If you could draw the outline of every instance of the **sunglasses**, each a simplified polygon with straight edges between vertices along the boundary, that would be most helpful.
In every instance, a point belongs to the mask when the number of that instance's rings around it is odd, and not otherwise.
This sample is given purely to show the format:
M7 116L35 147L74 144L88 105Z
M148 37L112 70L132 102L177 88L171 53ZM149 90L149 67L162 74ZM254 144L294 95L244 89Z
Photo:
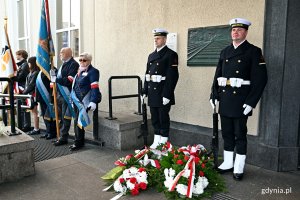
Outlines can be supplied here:
M79 62L87 62L87 60L83 59L79 59Z

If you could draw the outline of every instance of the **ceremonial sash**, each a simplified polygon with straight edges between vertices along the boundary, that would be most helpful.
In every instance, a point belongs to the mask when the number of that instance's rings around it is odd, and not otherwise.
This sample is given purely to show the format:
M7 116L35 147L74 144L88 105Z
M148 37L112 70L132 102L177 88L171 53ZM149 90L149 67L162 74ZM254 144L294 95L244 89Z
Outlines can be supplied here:
M36 82L36 86L40 94L47 106L47 109L44 117L48 117L55 118L54 110L53 108L53 104L50 103L50 95L42 80L41 75L42 71L38 74Z
M82 101L82 102L78 99L73 89L72 88L71 97L71 98L74 104L75 104L79 111L78 117L77 126L82 129L83 128L87 126L91 123L87 112L86 111L87 106L88 106L90 95L90 91L86 94ZM76 81L76 79L77 75L76 75L73 82L72 87L73 88Z
M57 83L58 88L60 92L60 93L67 104L68 107L67 108L64 118L69 119L76 116L75 115L74 110L71 103L71 97L70 92L68 88ZM61 66L58 72L57 77L57 78L61 78L61 74L62 66Z

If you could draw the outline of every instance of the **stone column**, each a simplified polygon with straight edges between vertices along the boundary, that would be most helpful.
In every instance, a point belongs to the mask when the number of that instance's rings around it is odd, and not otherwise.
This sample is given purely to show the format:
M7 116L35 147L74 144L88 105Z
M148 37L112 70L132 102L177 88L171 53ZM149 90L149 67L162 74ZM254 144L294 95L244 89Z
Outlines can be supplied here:
M264 42L263 49L268 71L268 83L264 92L261 102L258 136L249 136L248 155L248 162L254 165L277 171L284 171L297 170L299 162L299 140L300 94L300 25L299 21L300 13L300 1L296 0L266 0L265 9Z

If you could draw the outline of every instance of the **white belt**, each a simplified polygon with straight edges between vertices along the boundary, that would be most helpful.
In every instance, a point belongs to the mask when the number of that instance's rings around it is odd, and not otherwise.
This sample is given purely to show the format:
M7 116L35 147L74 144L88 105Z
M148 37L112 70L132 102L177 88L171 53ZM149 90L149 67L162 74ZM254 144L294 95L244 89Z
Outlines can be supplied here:
M229 79L222 77L220 77L216 80L218 80L218 85L223 87L227 86L236 87L241 87L243 85L249 85L252 83L248 80L244 80L240 78L229 78Z
M248 80L243 80L242 82L241 80L241 85L250 85L250 81ZM226 81L226 85L232 86L231 85L231 84L230 80L228 80Z
M160 75L153 75L151 76L150 74L146 74L145 77L145 79L148 83L150 81L154 82L158 82L158 83L162 81L162 80L166 80L166 79L165 75L164 77Z

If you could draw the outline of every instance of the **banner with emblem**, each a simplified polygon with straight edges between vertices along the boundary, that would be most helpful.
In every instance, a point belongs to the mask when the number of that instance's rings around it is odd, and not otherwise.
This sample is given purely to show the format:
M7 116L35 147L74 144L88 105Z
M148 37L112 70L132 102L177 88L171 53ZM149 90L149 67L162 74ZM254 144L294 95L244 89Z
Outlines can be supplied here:
M37 53L36 57L37 61L37 64L42 72L47 76L50 81L50 77L49 73L51 68L51 57L55 56L55 52L51 33L49 11L48 0L43 0L42 3L41 13L40 24L39 36Z
M0 77L8 77L10 78L14 76L14 74L17 70L17 69L13 56L10 46L10 44L7 29L7 18L5 18L4 27L4 31L2 37L2 49L0 63ZM1 82L1 92L3 93L7 86L8 82Z

